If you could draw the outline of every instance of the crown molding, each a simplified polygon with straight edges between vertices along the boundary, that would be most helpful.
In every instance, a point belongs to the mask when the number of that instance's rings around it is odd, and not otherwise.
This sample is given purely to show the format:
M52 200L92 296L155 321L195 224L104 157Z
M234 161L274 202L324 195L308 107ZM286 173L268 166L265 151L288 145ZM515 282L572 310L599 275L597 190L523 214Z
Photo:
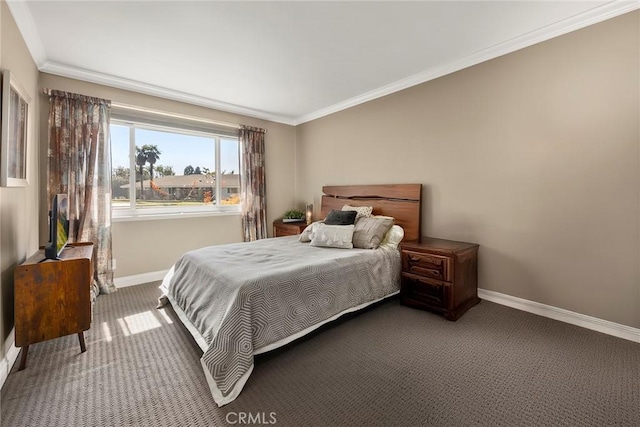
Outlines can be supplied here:
M582 13L491 47L441 66L435 67L409 77L313 112L294 118L279 115L223 102L208 98L79 68L49 61L26 0L6 0L10 10L23 37L31 55L39 70L43 72L109 86L223 111L294 126L314 120L402 90L507 54L640 8L640 0L615 0Z
M26 0L6 0L10 10L31 55L39 71L64 77L71 78L159 97L241 115L291 125L295 124L293 118L244 107L170 89L92 71L49 61L47 56L34 20Z
M435 67L336 104L299 117L295 121L295 125L302 124L399 91L446 75L545 41L640 8L640 0L616 0L585 12L512 39L441 66Z
M174 90L136 81L96 72L62 64L51 62L46 62L40 69L41 72L103 85L172 100L205 107L227 112L289 125L293 125L295 121L291 118L223 102L200 96Z

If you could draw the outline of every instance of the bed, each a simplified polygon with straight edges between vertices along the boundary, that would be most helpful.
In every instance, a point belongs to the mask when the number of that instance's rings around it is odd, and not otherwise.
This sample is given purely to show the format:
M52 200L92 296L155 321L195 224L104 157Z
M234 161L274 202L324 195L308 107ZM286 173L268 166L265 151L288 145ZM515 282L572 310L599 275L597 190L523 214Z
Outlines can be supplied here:
M220 406L232 402L240 393L253 369L253 356L282 346L347 313L355 311L398 293L401 267L399 250L391 245L382 245L377 249L339 249L313 246L299 241L298 236L288 236L250 242L207 247L186 253L171 269L162 282L161 304L169 303L203 351L201 363L214 400ZM323 218L333 209L339 210L346 204L353 206L373 206L373 214L395 217L395 223L403 228L405 240L414 240L420 237L421 184L323 187L321 214Z

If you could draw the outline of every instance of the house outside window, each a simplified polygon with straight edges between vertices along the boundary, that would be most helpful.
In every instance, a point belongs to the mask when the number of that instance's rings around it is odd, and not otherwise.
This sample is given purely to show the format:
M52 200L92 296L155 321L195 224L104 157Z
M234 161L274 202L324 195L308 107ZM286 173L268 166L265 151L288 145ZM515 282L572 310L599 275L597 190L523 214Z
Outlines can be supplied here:
M235 130L222 132L199 125L168 123L146 117L138 120L118 114L112 114L110 130L112 157L112 207L113 217L142 217L149 215L230 212L239 212L240 165L239 142Z

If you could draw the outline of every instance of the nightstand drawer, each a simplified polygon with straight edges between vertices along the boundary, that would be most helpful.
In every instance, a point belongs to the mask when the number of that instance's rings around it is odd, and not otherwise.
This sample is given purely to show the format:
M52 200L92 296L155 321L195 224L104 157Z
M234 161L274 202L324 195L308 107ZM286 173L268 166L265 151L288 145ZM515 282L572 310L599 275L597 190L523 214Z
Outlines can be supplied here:
M306 227L308 225L304 222L282 222L282 220L276 220L273 224L273 236L276 237L291 236L300 234Z
M451 259L447 257L404 250L403 249L402 254L403 271L439 280L449 281L451 276Z
M445 303L448 299L449 285L445 283L410 274L402 273L401 296L402 303L405 303L413 301L439 308L444 308Z
M301 234L298 226L293 226L281 225L276 228L275 233L275 237L289 236Z

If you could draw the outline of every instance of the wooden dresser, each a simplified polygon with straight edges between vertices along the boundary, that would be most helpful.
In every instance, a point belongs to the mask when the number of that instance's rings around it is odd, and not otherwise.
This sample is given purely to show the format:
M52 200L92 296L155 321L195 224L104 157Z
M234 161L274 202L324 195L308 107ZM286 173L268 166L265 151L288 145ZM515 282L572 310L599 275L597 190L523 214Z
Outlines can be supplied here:
M307 225L304 220L296 222L283 222L282 219L274 220L273 227L273 237L278 237L296 235L300 234L305 229Z
M446 319L455 321L471 307L480 302L477 293L477 257L479 245L472 243L460 242L426 237L422 237L420 241L401 242L402 272L400 298L401 304L433 311L444 315Z
M90 328L91 318L91 286L93 279L93 243L76 243L72 246L65 247L58 260L44 260L44 249L40 250L15 269L14 275L15 327L15 345L23 348L19 370L25 369L29 345L71 334L78 334L81 352L86 351L84 332Z

